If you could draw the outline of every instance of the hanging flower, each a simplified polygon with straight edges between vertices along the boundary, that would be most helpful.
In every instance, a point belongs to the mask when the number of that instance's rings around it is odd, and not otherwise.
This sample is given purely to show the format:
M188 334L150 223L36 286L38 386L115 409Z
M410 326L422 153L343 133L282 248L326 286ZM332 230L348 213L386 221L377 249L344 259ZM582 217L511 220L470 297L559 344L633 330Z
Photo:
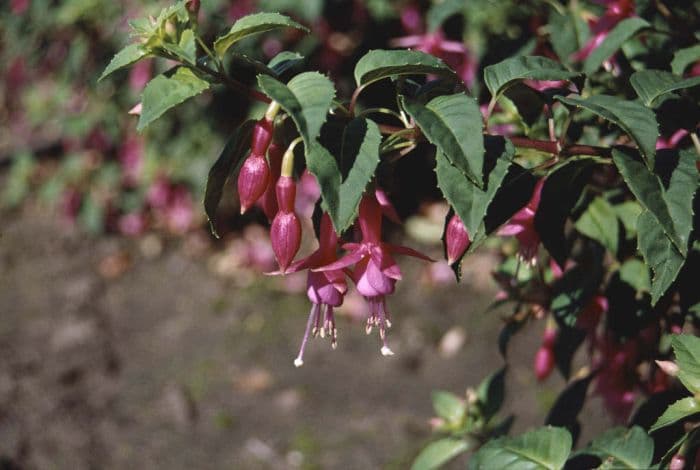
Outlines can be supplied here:
M535 228L535 215L539 205L544 179L544 177L537 182L531 198L528 204L511 217L508 223L499 229L498 234L502 236L515 236L520 243L518 257L524 262L533 266L536 261L540 241L540 237Z
M323 338L327 335L331 340L331 345L334 350L337 345L337 333L334 315L334 308L342 305L347 290L347 286L342 269L319 271L312 270L327 265L337 260L337 253L338 237L334 229L330 218L326 212L321 218L319 238L319 248L309 256L292 264L286 272L291 273L310 268L307 278L307 295L312 305L299 353L294 362L296 367L303 365L303 355L309 337L319 335Z
M424 255L407 247L391 245L381 241L381 229L382 209L375 196L365 195L360 204L358 221L363 240L359 243L348 243L342 247L350 251L340 260L314 270L321 272L341 270L354 264L351 276L356 285L358 291L366 300L369 305L370 311L367 321L366 330L369 335L373 327L377 327L382 341L381 354L385 355L394 355L387 343L386 336L386 331L391 325L389 315L386 309L385 296L394 293L396 280L401 279L401 270L393 258L392 253L412 256L429 261L433 261Z

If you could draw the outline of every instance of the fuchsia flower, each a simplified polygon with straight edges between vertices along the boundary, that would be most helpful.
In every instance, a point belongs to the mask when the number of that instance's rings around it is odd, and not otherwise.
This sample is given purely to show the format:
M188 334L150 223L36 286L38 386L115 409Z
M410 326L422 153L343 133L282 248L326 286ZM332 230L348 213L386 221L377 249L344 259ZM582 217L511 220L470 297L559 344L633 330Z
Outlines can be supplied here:
M470 244L469 235L460 217L455 213L451 218L446 228L445 235L445 241L447 260L448 265L452 265L456 262L463 256Z
M420 22L419 13L415 7L408 7L401 16L404 27L411 35L393 39L390 44L395 47L412 48L442 59L448 65L455 70L466 84L471 88L475 79L477 67L476 61L473 55L462 42L448 40L440 29L430 32L418 33L426 30Z
M368 302L370 309L366 329L369 334L373 327L378 327L382 343L381 354L385 355L394 355L386 342L386 331L391 325L385 302L385 296L394 293L396 280L401 279L401 271L393 258L392 253L407 255L430 261L431 259L420 253L407 247L390 245L381 241L382 209L375 196L365 195L360 204L358 221L362 235L362 243L349 243L342 246L350 252L336 262L314 270L319 272L336 271L355 265L350 275L356 285L358 291Z
M541 178L536 185L531 198L528 204L511 217L509 222L499 229L498 234L502 236L515 236L520 244L518 257L525 263L532 265L536 262L540 239L539 235L535 228L534 221L536 212L540 201L542 188L544 183L544 178Z
M241 210L241 214L245 213L247 209L253 206L256 202L265 192L269 185L270 179L270 169L265 154L272 138L272 134L273 130L272 121L262 117L257 123L253 131L251 146L251 152L241 168L238 178L238 192L240 200Z
M592 37L581 50L577 52L572 56L572 60L577 61L584 61L595 49L599 47L613 28L620 22L625 19L634 15L635 9L635 4L634 0L597 0L597 3L608 6L605 13L598 19L590 23Z
M276 187L277 201L279 209L272 223L270 230L270 234L271 244L282 273L286 273L287 269L296 255L300 247L302 231L299 219L294 210L294 204L296 193L296 184L291 176L283 176L278 179Z
M276 185L281 173L282 158L285 150L283 147L273 142L268 148L268 154L270 170L270 182L260 201L259 201L265 214L269 221L273 220L278 210L276 191Z
M548 325L544 332L542 343L535 356L533 367L538 381L543 381L550 375L554 367L555 363L554 345L557 337L557 329Z
M333 309L342 305L347 289L345 275L341 269L318 271L312 270L334 262L337 258L337 252L338 238L328 214L324 213L321 220L319 238L319 248L309 256L292 264L286 272L291 273L310 268L307 278L307 295L312 305L299 353L293 364L297 367L303 366L303 354L310 335L315 337L318 333L322 338L329 335L333 350L337 345L337 334Z

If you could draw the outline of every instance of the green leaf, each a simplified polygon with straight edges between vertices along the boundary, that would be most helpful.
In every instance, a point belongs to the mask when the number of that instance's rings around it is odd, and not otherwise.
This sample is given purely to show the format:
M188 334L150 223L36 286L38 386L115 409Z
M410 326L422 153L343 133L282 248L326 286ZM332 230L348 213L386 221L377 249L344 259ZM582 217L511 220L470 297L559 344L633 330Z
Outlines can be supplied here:
M270 69L278 76L282 74L286 71L303 63L304 61L304 56L296 52L286 51L282 51L270 60L267 66Z
M574 225L579 232L599 242L614 254L616 254L618 247L619 229L617 215L610 204L604 198L599 196L592 201Z
M548 58L537 56L519 56L507 59L499 63L484 68L484 80L492 96L492 100L498 99L509 87L518 82L526 79L539 80L571 80L580 91L584 78L581 73L568 71L563 65Z
M431 55L419 51L405 50L371 50L357 62L354 72L354 76L358 87L363 87L375 81L392 76L405 75L434 74L458 80L456 73L441 60Z
M627 469L635 470L649 468L652 462L654 451L654 441L641 427L635 426L629 429L622 427L613 428L605 432L592 441L587 448L583 449L580 453L599 457L603 462L604 468Z
M599 46L595 48L585 60L583 66L584 72L588 74L594 72L608 59L630 38L642 29L650 26L648 22L638 17L633 17L624 20L617 24L610 32Z
M671 404L650 428L649 432L655 432L657 430L675 423L680 420L700 412L700 406L694 397L686 397Z
M621 204L616 204L613 208L624 227L626 240L636 238L636 224L638 216L640 215L643 209L639 203L635 201L626 201Z
M665 189L659 177L647 169L636 152L619 148L613 148L612 155L613 160L626 183L641 205L653 215L660 225L656 231L662 230L671 240L681 255L685 256L692 224L692 200L698 186L698 176L695 167L695 159L693 153L688 151L679 153L676 158L665 153L665 159L663 163L666 167L675 163L676 167L670 169L669 186Z
M654 112L639 103L614 96L602 95L595 95L587 98L555 96L556 99L567 105L581 107L617 125L635 141L646 160L648 168L653 168L654 164L656 141L659 135L658 126Z
M204 199L204 207L210 226L210 230L215 237L219 238L215 224L215 217L217 209L223 193L224 186L231 176L235 175L240 166L247 151L250 146L252 131L255 124L255 120L246 120L235 132L229 139L217 160L211 168L208 175Z
M566 222L573 208L580 197L584 187L587 183L593 167L590 160L575 160L571 159L550 173L544 183L540 203L535 214L535 226L544 246L560 267L564 266L569 254L565 231Z
M305 72L294 77L287 85L269 76L263 75L258 75L258 82L260 87L266 95L279 103L282 109L290 115L304 141L307 148L316 140L326 119L328 110L335 95L335 90L331 81L323 75L317 72Z
M685 79L677 75L665 71L657 70L643 70L633 73L630 78L630 82L638 95L646 106L655 108L666 98L673 96L673 91L689 88L700 85L700 77L693 77Z
M499 411L503 403L505 396L505 381L506 365L499 370L486 378L478 387L476 391L479 408L484 419L487 422Z
M665 150L658 153L664 157L660 160L657 171L661 174L663 180L667 181L664 198L673 221L678 238L685 248L688 243L693 226L693 200L700 184L700 176L696 167L697 157L695 151L691 149L686 149L679 152ZM681 253L685 255L685 249L680 249Z
M673 58L671 65L672 72L677 75L683 75L687 66L699 60L700 60L700 44L696 44L696 45L676 51Z
M484 142L482 132L482 117L478 106L475 100L461 93L440 96L423 105L416 101L403 100L403 107L411 115L430 142L438 147L440 152L446 156L450 163L464 173L477 186L482 187L482 171L484 163Z
M636 258L631 258L622 264L619 271L620 279L630 285L638 292L651 292L651 284L648 267L640 260Z
M351 226L357 216L360 201L367 185L373 177L376 168L379 162L379 147L382 138L378 127L373 121L362 118L356 118L346 126L343 136L343 143L341 155L341 173L348 174L338 189L338 207L327 207L337 232L341 233Z
M237 20L228 32L215 40L214 45L215 53L221 58L233 44L251 35L266 32L277 29L290 27L308 32L307 28L288 17L277 13L256 13L244 17Z
M503 437L488 442L473 455L469 463L469 468L473 470L507 468L511 470L538 470L543 469L558 470L563 468L571 450L572 442L570 433L562 428L547 426L516 437Z
M201 93L209 88L209 83L195 75L193 71L185 67L177 67L174 73L169 75L163 74L157 76L147 84L143 92L142 101L142 111L136 128L139 132L171 108Z
M671 342L679 369L679 373L678 377L687 389L694 394L700 392L700 338L690 335L674 335Z
M444 1L434 2L429 9L426 15L426 20L428 31L432 32L441 27L441 26L447 19L456 14L461 12L464 8L465 4L464 0L442 0Z
M565 63L571 63L570 57L577 51L583 48L590 35L588 26L580 13L573 10L573 4L567 8L566 14L562 14L553 8L550 10L549 23L549 39L555 52L561 61Z
M101 75L98 80L98 83L100 81L118 69L131 65L143 58L149 55L148 51L139 44L131 44L122 49L114 56Z
M411 466L411 470L432 470L438 468L460 454L469 450L471 446L470 443L462 439L448 438L443 438L427 445L419 454Z
M335 157L322 145L314 140L309 147L305 147L305 153L307 168L315 177L320 188L322 199L322 207L327 213L331 214L335 208L339 207L339 196L338 192L342 179Z
M471 238L476 234L483 222L489 206L506 175L511 164L515 151L514 147L510 141L501 137L486 137L485 142L486 153L484 163L485 188L481 188L468 179L460 170L451 164L449 160L442 152L438 151L436 157L437 162L436 170L438 186L447 200L462 220Z
M651 285L652 306L656 304L673 282L682 268L685 260L669 238L664 232L658 221L650 212L645 210L639 217L637 225L638 233L638 248L653 273Z
M555 319L562 328L574 328L579 314L597 291L603 274L601 265L602 261L593 256L589 256L578 264L564 273L554 284L552 288L552 297L550 309Z
M466 410L465 402L452 393L444 391L433 391L432 396L432 401L434 409L438 416L442 418L449 423L459 423L463 417Z

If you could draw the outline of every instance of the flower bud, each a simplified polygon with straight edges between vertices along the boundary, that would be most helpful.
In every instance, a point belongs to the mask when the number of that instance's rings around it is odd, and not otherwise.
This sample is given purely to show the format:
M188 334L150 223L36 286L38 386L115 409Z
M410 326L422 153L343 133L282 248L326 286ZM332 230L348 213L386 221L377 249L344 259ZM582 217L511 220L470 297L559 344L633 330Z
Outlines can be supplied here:
M555 342L557 337L557 331L556 327L551 326L547 325L543 334L542 347L553 348Z
M270 182L262 198L262 208L269 221L272 221L278 211L278 207L276 195L276 188L275 186L280 176L281 172L282 159L285 149L273 142L268 149L268 155L270 170Z
M552 371L555 363L555 359L553 351L551 348L543 345L538 350L535 356L534 363L534 371L538 381L542 381L548 377Z
M238 178L238 191L241 207L241 214L245 213L263 194L268 186L270 178L270 170L267 161L262 155L251 153L244 163L240 171Z
M296 186L293 179L288 176L281 176L278 181L276 186L277 202L280 209L272 223L270 231L270 235L272 247L281 270L284 273L291 263L299 249L301 242L301 227L300 222L294 210L294 202L296 191Z
M458 261L464 254L469 246L470 242L469 235L462 221L457 214L454 214L448 224L445 233L445 239L447 262L451 265Z
M678 376L680 369L678 365L672 361L668 361L656 360L655 362L662 371L669 376L674 377Z
M264 118L257 122L253 130L251 144L251 153L261 155L265 155L272 139L273 131L273 123Z
M675 454L672 458L669 464L669 470L683 470L685 467L685 458L684 456L679 454Z

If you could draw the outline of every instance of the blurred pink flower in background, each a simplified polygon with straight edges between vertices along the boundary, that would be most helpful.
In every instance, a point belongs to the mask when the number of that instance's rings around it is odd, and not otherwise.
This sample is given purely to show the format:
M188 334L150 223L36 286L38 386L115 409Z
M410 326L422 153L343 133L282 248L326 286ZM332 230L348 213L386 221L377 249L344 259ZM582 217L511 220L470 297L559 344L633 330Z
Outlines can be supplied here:
M596 0L596 3L607 6L605 13L599 18L589 21L592 37L584 46L581 50L573 54L572 60L577 61L584 61L593 51L599 47L614 27L620 22L625 19L635 15L635 4L634 0Z
M531 265L536 262L540 239L539 235L535 228L535 215L539 205L544 178L541 178L537 183L533 191L533 195L527 205L518 211L504 226L499 229L498 234L502 236L509 236L514 235L517 239L519 243L519 249L518 256L524 262Z
M467 86L471 87L474 82L478 65L472 52L461 41L448 40L440 28L428 33L422 23L420 10L414 5L403 7L401 14L401 20L402 24L409 35L393 39L390 43L393 47L410 48L415 49L442 59L446 64L456 71Z

